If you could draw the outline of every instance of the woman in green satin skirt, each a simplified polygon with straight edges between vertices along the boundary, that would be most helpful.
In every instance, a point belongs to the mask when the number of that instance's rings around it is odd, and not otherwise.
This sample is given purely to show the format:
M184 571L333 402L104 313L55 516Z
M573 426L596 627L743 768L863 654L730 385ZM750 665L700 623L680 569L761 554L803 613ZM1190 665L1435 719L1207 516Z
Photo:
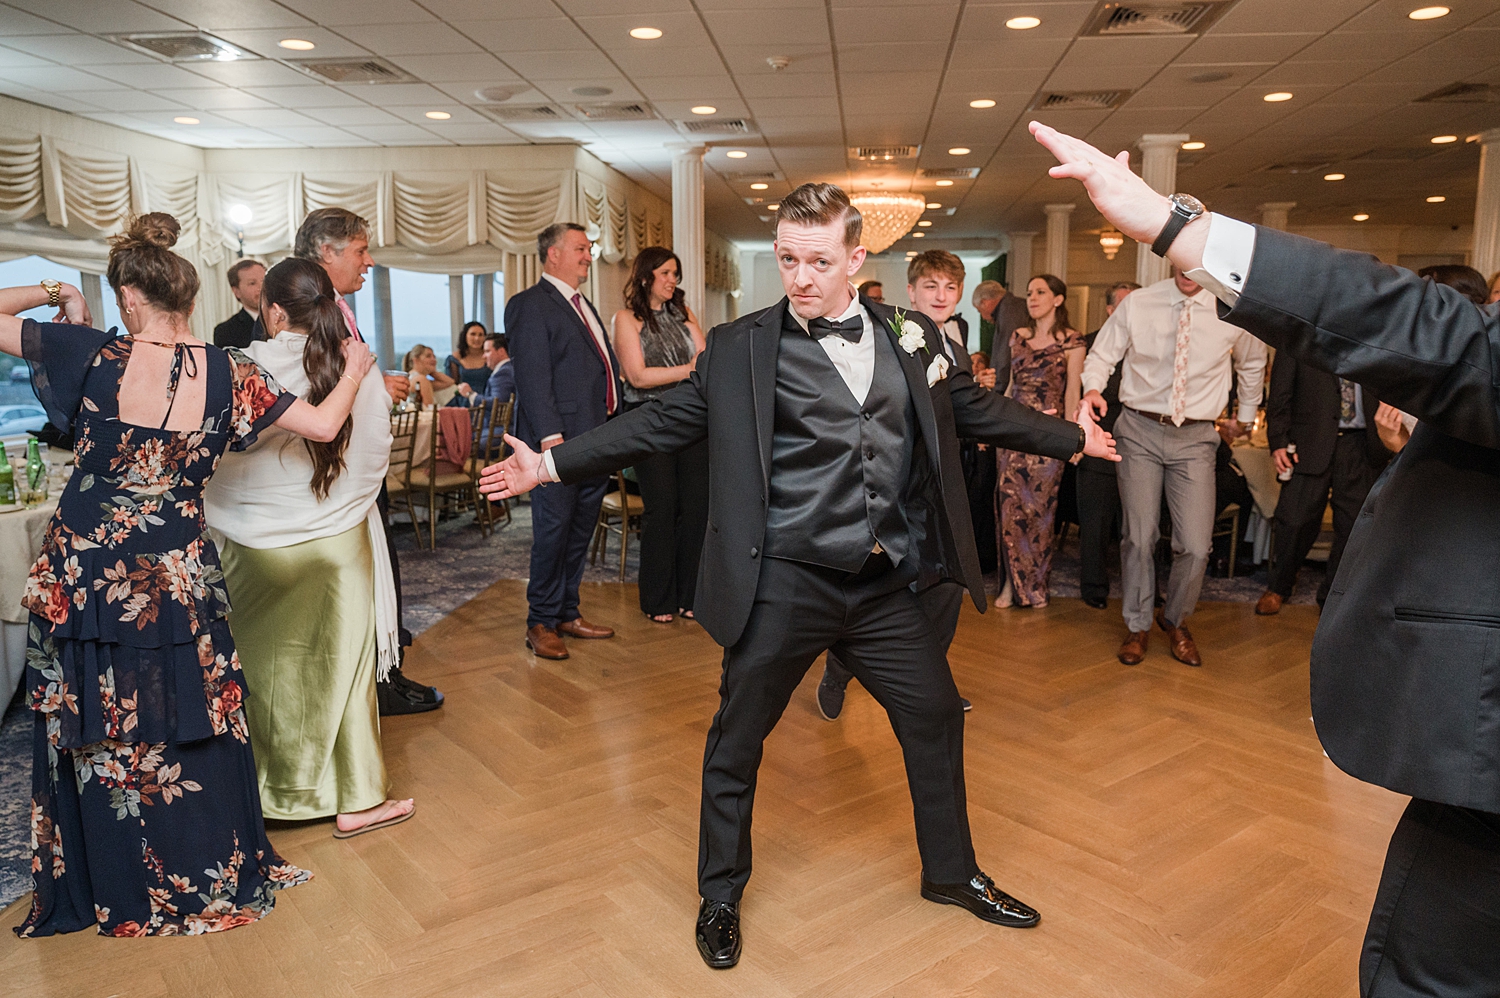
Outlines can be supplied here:
M372 556L365 522L338 535L272 549L254 549L226 540L220 553L232 608L229 619L251 694L246 706L263 810L268 819L302 820L363 811L385 802L387 782L381 747L375 685L376 659Z

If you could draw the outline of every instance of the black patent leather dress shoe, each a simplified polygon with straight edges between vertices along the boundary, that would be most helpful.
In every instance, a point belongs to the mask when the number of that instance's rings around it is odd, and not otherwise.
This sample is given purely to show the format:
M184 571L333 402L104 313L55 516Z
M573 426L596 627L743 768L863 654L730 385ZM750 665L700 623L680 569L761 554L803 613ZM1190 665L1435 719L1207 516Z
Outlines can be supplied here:
M1095 609L1106 609L1108 605L1108 601L1107 597L1094 594L1083 594L1082 601L1088 606Z
M1011 927L1032 927L1039 923L1040 915L1037 911L1000 890L986 874L979 871L968 884L950 885L939 885L928 882L924 875L921 885L921 897L931 901L962 906L984 921Z
M707 965L715 969L727 969L735 966L740 959L742 944L738 902L722 902L703 899L696 925L696 941L700 954Z

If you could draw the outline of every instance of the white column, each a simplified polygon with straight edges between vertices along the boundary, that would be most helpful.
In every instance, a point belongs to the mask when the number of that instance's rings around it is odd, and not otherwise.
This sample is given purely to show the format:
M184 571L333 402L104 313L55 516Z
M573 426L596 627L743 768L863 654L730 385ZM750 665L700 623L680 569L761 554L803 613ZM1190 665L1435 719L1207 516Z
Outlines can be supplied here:
M390 269L379 264L371 268L376 353L382 368L386 370L398 370L401 365L395 349L391 299Z
M1043 206L1047 219L1047 242L1045 271L1064 281L1067 281L1068 250L1070 226L1070 216L1076 207L1076 204L1050 204Z
M1165 195L1175 194L1178 153L1181 143L1190 140L1188 134L1146 134L1136 143L1142 154L1141 176L1151 188ZM1148 243L1138 243L1137 268L1136 281L1145 287L1171 275L1168 261L1153 254Z
M476 313L479 319L484 325L487 332L495 332L494 319L495 315L494 291L496 274L492 272L476 276L476 286L479 292L479 307Z
M672 186L673 228L673 250L681 261L683 270L681 286L688 306L698 316L702 317L705 282L705 258L703 179L703 157L706 147L701 144L674 143L666 146L673 151Z
M1037 233L1033 231L1014 231L1008 233L1010 248L1007 266L1007 282L1009 290L1014 294L1024 295L1029 281L1033 275L1032 254L1034 237Z
M80 288L96 326L101 326L105 321L103 314L103 303L101 275L85 272L80 272Z
M448 275L448 284L450 304L450 342L452 352L456 354L458 345L461 328L465 320L465 304L463 292L463 275L457 274Z
M1488 281L1500 266L1500 145L1500 129L1492 129L1481 133L1479 140L1481 154L1476 201L1471 263Z
M1290 210L1296 207L1297 202L1269 202L1260 205L1261 217L1261 224L1265 227L1285 231L1288 226L1288 215Z

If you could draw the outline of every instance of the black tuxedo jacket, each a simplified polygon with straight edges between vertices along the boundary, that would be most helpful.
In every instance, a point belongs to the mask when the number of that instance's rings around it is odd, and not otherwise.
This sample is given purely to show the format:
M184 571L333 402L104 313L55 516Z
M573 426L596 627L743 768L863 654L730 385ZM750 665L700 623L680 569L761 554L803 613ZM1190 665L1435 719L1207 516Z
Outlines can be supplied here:
M1500 313L1495 305L1479 307L1452 289L1356 253L1258 226L1253 259L1239 303L1220 314L1298 361L1368 386L1381 399L1421 419L1409 443L1375 483L1351 534L1316 633L1311 660L1313 713L1319 736L1331 759L1351 775L1413 797L1500 813L1500 388Z
M256 340L265 338L260 329L259 320L253 317L243 308L215 327L213 335L214 345L221 347L232 347L244 349Z
M689 380L647 404L582 437L561 444L551 451L560 480L572 482L611 472L654 453L671 452L708 439L710 474L709 518L698 578L697 618L717 643L727 647L739 640L755 598L765 537L774 421L777 356L787 301L714 328ZM919 511L908 508L906 515L936 524L934 543L918 543L919 573L955 579L968 588L981 612L987 607L957 445L960 436L1066 460L1079 449L1079 427L979 387L969 375L954 369L929 388L926 373L940 347L940 332L927 317L913 311L905 314L924 328L925 346L908 355L889 326L895 309L860 298L876 321L876 334L891 337L906 377L922 438L914 443L913 468L929 462L932 486Z
M1324 474L1331 464L1338 437L1341 402L1338 376L1297 361L1294 356L1278 354L1272 369L1266 409L1268 439L1271 450L1284 448L1290 443L1296 444L1295 474L1314 475ZM1364 431L1366 460L1377 470L1384 467L1392 455L1380 440L1374 416L1380 402L1374 393L1360 385L1361 400L1366 426Z
M505 306L505 324L515 376L517 436L534 449L545 438L559 433L569 440L605 423L607 372L591 331L569 301L551 282L543 278L535 285L513 296ZM606 338L605 346L614 376L614 395L618 407L622 398L618 363ZM600 320L602 330L609 327Z

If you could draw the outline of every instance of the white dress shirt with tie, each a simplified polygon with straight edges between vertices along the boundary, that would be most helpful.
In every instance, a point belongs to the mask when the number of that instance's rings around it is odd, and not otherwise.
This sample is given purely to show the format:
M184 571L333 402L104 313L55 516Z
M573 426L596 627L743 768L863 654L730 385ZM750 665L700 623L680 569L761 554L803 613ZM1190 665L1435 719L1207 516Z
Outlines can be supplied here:
M1127 296L1099 332L1085 362L1082 378L1083 391L1103 391L1115 366L1124 363L1119 398L1125 406L1147 413L1192 420L1214 420L1220 415L1227 401L1233 373L1239 373L1238 420L1252 423L1262 398L1268 353L1265 345L1243 330L1218 319L1213 293L1205 288L1190 298L1182 293L1170 277Z

